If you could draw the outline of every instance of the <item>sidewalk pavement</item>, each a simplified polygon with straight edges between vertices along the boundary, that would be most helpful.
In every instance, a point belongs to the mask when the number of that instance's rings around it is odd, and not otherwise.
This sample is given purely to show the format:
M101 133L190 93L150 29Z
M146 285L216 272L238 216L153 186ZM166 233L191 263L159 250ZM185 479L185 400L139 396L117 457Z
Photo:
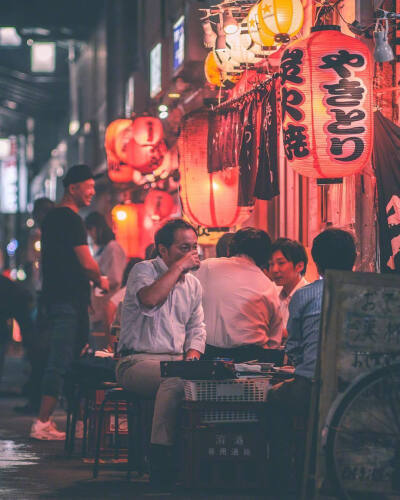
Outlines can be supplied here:
M113 499L126 500L146 498L153 500L178 498L192 500L266 500L266 494L260 495L227 493L221 494L210 492L195 492L179 491L172 493L155 491L146 480L134 478L128 481L124 470L111 469L106 466L101 467L98 479L92 479L92 464L83 462L78 454L70 458L64 455L64 443L59 441L39 441L28 438L33 417L16 414L13 410L14 406L23 404L24 400L16 393L23 384L24 374L24 363L20 352L14 350L6 359L3 379L0 385L0 500L65 499L72 500L79 499L92 500ZM65 429L66 415L60 408L55 414L56 425L61 429Z

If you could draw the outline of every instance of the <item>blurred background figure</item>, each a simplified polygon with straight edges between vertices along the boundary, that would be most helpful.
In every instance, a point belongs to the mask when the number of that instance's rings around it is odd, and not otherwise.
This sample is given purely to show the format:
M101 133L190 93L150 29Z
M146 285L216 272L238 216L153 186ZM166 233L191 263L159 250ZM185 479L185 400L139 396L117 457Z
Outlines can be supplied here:
M91 298L90 319L90 329L89 344L94 350L104 348L110 343L109 334L110 324L110 318L108 314L108 304L111 296L120 288L126 263L126 256L124 251L120 244L115 240L115 236L103 215L97 212L92 212L86 217L85 222L93 255L99 266L101 274L108 277L110 287L110 291L106 294L101 293L98 289L92 290Z
M30 365L30 374L28 380L23 389L23 393L27 396L28 400L25 405L13 407L16 412L26 414L36 414L39 409L41 397L41 388L44 371L47 364L47 360L49 351L49 333L46 309L41 296L42 286L42 280L40 256L40 247L36 246L41 239L41 228L43 220L50 210L54 209L55 203L47 197L41 197L34 201L32 214L35 224L30 236L30 242L28 254L28 259L31 265L31 289L34 294L34 308L33 313L34 323L32 332L30 334L31 338L25 347L26 351L26 356Z
M234 233L232 233L228 232L228 233L223 234L219 239L216 245L216 256L217 258L224 257L229 257L229 246L232 240Z
M12 336L13 320L15 319L18 323L23 342L26 353L31 353L31 345L33 341L32 307L33 303L31 294L20 284L15 282L4 276L0 275L0 371L0 381L2 376L5 356L8 344Z

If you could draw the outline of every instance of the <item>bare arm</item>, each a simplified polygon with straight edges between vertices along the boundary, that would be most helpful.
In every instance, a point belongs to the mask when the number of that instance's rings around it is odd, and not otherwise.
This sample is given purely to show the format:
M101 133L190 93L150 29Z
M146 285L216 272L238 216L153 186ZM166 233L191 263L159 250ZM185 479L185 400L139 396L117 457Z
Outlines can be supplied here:
M199 257L196 249L188 253L178 261L174 262L164 275L150 285L142 288L138 293L138 297L142 305L150 309L162 304L166 299L169 293L180 278L183 275L191 269L199 265Z
M97 262L93 258L87 245L82 245L74 247L75 253L81 265L85 271L89 279L94 282L95 285L104 290L108 292L108 280L101 276L99 268Z

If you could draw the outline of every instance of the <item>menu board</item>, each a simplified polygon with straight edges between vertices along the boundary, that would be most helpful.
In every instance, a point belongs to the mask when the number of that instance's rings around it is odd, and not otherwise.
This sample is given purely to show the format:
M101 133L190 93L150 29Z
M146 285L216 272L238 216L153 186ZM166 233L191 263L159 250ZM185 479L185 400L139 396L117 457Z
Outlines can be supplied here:
M377 384L362 392L353 391L351 398L345 391L362 376L400 361L400 276L336 271L328 271L325 277L320 336L320 354L316 385L319 389L318 408L318 426L317 447L315 486L317 494L326 485L326 478L339 476L337 483L346 489L348 485L355 491L383 492L388 493L392 487L389 479L396 451L389 441L385 442L385 428L390 426L390 417L385 407L398 389L387 384L383 387ZM336 438L327 444L324 440L334 420ZM347 399L341 408L346 408L341 418L332 417L342 399ZM326 468L331 462L336 474ZM329 454L334 457L330 462L326 460Z

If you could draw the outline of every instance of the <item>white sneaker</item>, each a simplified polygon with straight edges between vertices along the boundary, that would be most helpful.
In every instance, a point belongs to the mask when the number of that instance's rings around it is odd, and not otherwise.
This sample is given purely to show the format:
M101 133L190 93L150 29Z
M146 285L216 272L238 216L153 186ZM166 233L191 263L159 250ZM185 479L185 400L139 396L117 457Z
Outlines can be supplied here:
M46 422L41 422L38 418L33 422L30 433L30 437L35 439L42 440L65 440L66 435L65 432L62 432L57 429L55 423L50 419Z
M83 422L82 420L78 420L76 421L75 432L75 438L78 439L83 439L83 435L84 427Z

